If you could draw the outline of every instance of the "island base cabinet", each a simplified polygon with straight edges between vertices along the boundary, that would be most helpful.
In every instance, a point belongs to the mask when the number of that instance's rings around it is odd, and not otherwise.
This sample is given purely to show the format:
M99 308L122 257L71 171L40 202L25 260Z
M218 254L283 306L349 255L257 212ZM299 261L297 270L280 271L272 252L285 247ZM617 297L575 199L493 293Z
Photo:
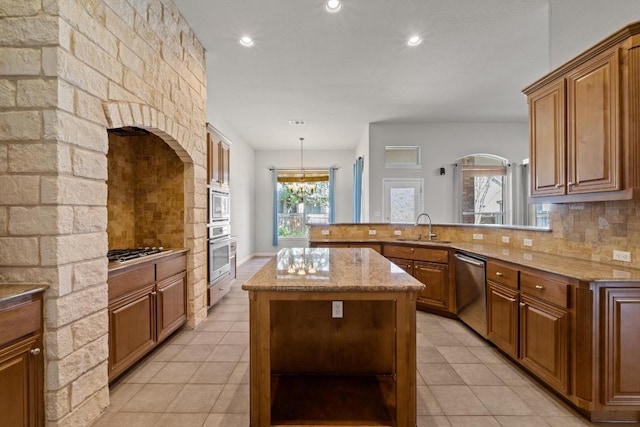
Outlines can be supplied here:
M34 336L21 341L0 350L0 424L14 427L43 425L39 408L42 400L42 390L40 385L42 381L42 373L37 360L42 357L39 347L40 336Z
M603 381L604 397L603 404L623 407L635 406L636 410L640 404L640 374L638 374L638 363L640 359L640 334L637 329L640 324L640 288L606 288L601 291L603 295L603 302L602 306L603 314L603 349L605 370L606 374Z
M569 332L568 312L526 295L521 295L520 310L520 362L533 373L538 376L546 383L564 394L570 394L568 374L569 358L568 352Z

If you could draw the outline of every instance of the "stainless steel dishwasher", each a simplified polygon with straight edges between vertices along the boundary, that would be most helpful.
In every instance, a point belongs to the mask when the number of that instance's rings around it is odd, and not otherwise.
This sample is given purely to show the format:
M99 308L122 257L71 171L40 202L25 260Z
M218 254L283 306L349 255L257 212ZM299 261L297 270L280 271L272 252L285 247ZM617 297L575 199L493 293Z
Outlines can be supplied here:
M455 256L456 308L458 317L469 326L485 338L487 337L486 289L485 280L486 260L463 253L457 252Z

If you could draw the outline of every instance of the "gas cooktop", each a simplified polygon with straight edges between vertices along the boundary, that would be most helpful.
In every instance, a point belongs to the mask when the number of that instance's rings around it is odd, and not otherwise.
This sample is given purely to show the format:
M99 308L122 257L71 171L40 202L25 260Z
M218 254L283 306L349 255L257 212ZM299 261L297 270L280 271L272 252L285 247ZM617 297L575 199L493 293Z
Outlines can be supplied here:
M108 251L107 255L109 262L123 262L167 251L162 247L157 248L155 247L144 247L146 248L128 249L114 249Z

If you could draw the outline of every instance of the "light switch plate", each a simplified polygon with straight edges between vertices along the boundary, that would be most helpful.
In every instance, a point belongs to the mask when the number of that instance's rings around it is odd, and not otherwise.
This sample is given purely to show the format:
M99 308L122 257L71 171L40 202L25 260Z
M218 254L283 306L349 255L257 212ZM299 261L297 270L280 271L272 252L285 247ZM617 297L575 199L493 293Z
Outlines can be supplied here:
M376 235L377 233L377 231L372 229L370 229L369 231L368 229L368 234L371 235Z
M332 301L332 318L343 318L343 301Z
M479 233L474 233L473 235L473 239L476 240L483 240L483 234Z
M532 239L527 239L526 237L523 241L523 245L526 246L531 247L532 245Z
M322 231L321 229L321 234L325 236L329 235L330 234L329 230L325 229L323 229Z
M509 243L510 241L510 240L509 236L502 236L502 242L505 243Z
M394 230L394 235L396 236L400 236L402 233L402 231L400 230Z
M616 260L626 262L631 262L631 253L626 251L622 251L614 250L613 253L613 259Z

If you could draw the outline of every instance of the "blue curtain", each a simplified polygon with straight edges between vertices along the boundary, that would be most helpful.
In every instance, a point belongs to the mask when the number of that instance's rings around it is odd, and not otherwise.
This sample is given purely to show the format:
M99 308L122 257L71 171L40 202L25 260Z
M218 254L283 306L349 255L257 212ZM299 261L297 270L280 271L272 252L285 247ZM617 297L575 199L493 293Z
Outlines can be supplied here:
M272 198L273 204L272 208L273 212L272 227L272 245L278 247L278 184L278 172L275 166L272 170L272 184L273 194Z
M362 219L362 187L363 171L364 161L363 157L359 157L355 162L353 166L353 223L361 223Z
M335 199L334 195L335 191L334 192L335 182L335 168L329 168L329 223L331 224L335 223Z

